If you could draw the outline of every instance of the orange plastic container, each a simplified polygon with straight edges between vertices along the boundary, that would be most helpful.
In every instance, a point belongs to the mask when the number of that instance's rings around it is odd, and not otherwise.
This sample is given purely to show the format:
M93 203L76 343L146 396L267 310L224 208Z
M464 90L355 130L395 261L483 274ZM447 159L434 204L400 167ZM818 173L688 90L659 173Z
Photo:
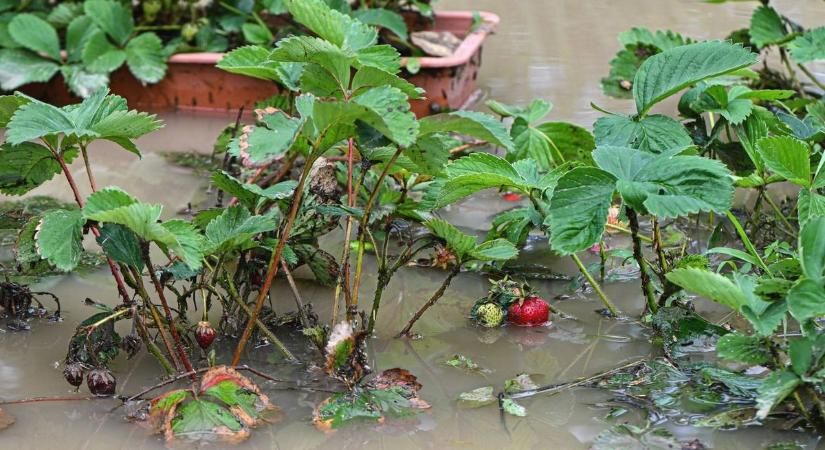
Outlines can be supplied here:
M215 67L224 54L220 53L187 53L171 56L166 77L157 84L143 85L124 67L112 74L110 86L113 92L126 98L131 108L159 112L172 110L235 113L242 106L249 110L256 102L280 92L278 86L270 82L228 73ZM415 76L404 72L409 81L426 90L426 99L413 101L412 109L419 117L448 109L461 109L471 105L478 97L477 78L481 63L482 44L499 22L499 17L493 13L479 12L482 22L472 30L475 13L468 11L442 11L436 13L435 23L428 28L440 31L449 31L463 40L451 57L419 57L421 69ZM21 90L32 96L54 104L67 104L79 101L78 97L72 96L59 76L46 83L35 83L25 86Z

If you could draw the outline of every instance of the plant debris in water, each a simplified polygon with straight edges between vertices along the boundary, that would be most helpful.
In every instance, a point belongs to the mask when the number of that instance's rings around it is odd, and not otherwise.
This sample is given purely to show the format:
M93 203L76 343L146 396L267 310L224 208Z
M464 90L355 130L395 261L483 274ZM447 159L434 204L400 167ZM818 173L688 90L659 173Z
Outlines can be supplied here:
M348 392L334 394L319 405L315 411L313 421L317 428L324 431L330 431L354 421L367 421L384 423L387 417L408 417L422 410L431 408L429 404L418 396L422 386L412 374L406 370L396 368L383 371L366 383Z
M233 369L225 366L218 366L211 369L203 375L197 388L180 389L169 391L155 398L150 402L147 422L154 431L163 435L168 444L178 440L197 441L217 441L234 444L244 441L250 436L250 429L262 423L271 412L277 409L254 383Z

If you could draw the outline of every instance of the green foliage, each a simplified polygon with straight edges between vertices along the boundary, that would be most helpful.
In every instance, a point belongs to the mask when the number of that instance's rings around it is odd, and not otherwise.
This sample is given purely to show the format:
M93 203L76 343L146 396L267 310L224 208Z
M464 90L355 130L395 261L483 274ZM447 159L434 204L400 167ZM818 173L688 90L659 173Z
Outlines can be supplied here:
M514 258L518 255L518 251L511 242L501 239L497 239L477 245L475 238L464 233L459 230L454 226L442 219L432 219L424 223L424 224L435 236L445 241L448 247L453 251L460 262L468 262L473 260L486 262L489 261L502 261Z
M619 41L623 47L610 62L610 74L601 80L601 85L605 94L617 98L632 98L632 83L639 68L646 59L653 55L672 48L694 42L692 40L670 30L658 30L653 32L645 28L634 28L619 34Z
M8 32L12 38L23 47L36 53L43 53L49 56L53 60L60 61L60 46L56 30L46 21L35 15L26 13L15 16L8 24Z
M49 149L41 145L29 142L24 142L17 145L7 143L0 146L0 192L7 195L22 195L50 180L56 175L61 173L62 169ZM78 152L71 150L63 153L64 160L69 164L76 156Z
M634 79L633 92L638 113L643 116L657 103L687 87L707 79L717 77L749 66L756 63L756 55L740 46L720 41L708 41L673 48L650 58L641 66Z
M696 268L685 268L681 269L676 269L668 273L667 277L669 281L709 299L729 307L734 310L738 310L747 303L745 296L737 285L729 279L723 276L711 271Z
M118 96L108 95L108 89L100 89L86 99L79 105L72 105L59 108L28 97L24 97L28 102L17 109L9 122L6 137L8 142L14 145L19 145L26 141L52 136L61 136L77 140L83 145L94 139L104 139L113 141L128 151L139 154L138 149L131 140L160 128L161 124L154 115L128 110L125 100Z
M696 156L679 155L674 152L655 154L629 148L604 146L596 149L592 155L598 168L578 168L564 174L559 180L553 194L547 223L551 231L551 243L556 250L568 254L583 250L597 243L602 234L614 192L618 192L627 205L642 213L649 213L659 217L678 217L702 211L722 212L727 210L732 202L733 188L728 171L718 162Z
M551 246L555 251L565 254L572 254L587 249L600 239L603 234L617 179L610 174L596 168L583 167L571 170L563 175L555 188L548 218L551 232Z
M202 266L202 260L204 245L204 237L190 224L180 220L159 221L163 206L142 203L119 188L109 187L94 193L88 197L86 204L82 210L84 219L105 223L118 224L127 228L143 241L151 241L174 252L190 269L197 270Z
M220 215L214 219L206 226L205 233L207 253L222 252L233 250L245 250L255 245L252 239L262 233L273 230L277 227L277 223L269 217L263 216L252 216L248 210L241 206L229 207Z
M692 145L693 141L684 126L672 118L662 115L650 115L637 120L623 116L609 116L598 119L594 125L595 141L596 145L605 146L630 147L654 153L660 153L668 150L688 147Z
M12 90L29 83L49 81L59 70L72 93L86 98L108 84L110 73L116 70L125 62L137 80L146 83L156 83L166 74L166 60L168 55L160 38L152 32L136 33L131 9L116 0L87 0L81 4L62 3L47 16L37 11L38 6L31 5L32 13L24 12L14 15L7 24L8 42L3 42L0 51L0 86L5 90ZM63 50L67 57L63 58Z
M752 42L760 48L773 44L778 44L785 40L786 32L784 24L781 17L775 9L769 6L761 6L755 10L752 16L750 24L750 37Z
M807 63L812 61L825 59L825 27L819 27L807 31L793 40L788 46L793 57L798 63Z
M792 137L782 136L761 138L756 144L757 151L767 168L776 174L790 181L803 187L810 188L811 180L811 171L809 158L810 152L807 144Z
M74 269L80 260L82 250L82 230L84 221L79 210L55 210L46 213L39 222L35 236L37 251L39 255L60 270L68 272Z
M514 144L505 127L496 119L488 115L473 111L457 111L450 113L431 116L423 118L420 122L419 136L442 132L452 132L474 137L504 148L510 151L514 149Z

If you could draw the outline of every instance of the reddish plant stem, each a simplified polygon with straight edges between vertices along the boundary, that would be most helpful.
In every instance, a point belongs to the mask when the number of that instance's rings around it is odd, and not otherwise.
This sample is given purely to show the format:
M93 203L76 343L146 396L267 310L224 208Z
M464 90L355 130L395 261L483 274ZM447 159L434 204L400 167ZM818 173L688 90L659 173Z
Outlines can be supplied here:
M59 396L57 397L36 397L24 399L0 401L0 405L22 404L46 402L82 401L89 401L93 400L110 399L107 397L81 397Z
M279 268L281 258L284 248L296 219L299 207L302 201L304 185L312 166L312 161L308 158L294 195L288 218L269 263L268 270L262 287L259 292L254 309L251 316L237 345L232 361L231 366L236 367L239 363L244 349L251 335L266 298Z
M84 205L84 201L80 193L72 175L62 156L50 146L50 149L60 166L72 191L76 202L81 209ZM111 258L107 257L107 263L115 280L119 294L126 305L131 304L131 300L119 269L115 263ZM96 226L92 226L91 230L96 238L100 238L100 232Z
M142 256L147 267L147 271L158 295L164 310L164 314L169 325L170 332L174 341L179 358L187 372L191 372L193 368L187 355L179 334L175 326L171 310L166 299L163 287L156 276L149 252L149 244L146 242L142 242ZM194 375L191 379L195 380Z

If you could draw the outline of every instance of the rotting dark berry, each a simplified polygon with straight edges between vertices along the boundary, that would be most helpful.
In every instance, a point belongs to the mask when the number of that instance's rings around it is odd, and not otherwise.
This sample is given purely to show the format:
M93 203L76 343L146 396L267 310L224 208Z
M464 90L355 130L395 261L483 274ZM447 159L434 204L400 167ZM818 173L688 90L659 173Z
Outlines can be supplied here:
M109 369L104 367L98 367L91 371L87 375L87 386L92 394L100 397L111 396L115 394L116 384L116 379Z
M69 384L75 387L79 387L82 383L85 370L84 366L78 362L71 362L67 363L63 371L64 377Z

